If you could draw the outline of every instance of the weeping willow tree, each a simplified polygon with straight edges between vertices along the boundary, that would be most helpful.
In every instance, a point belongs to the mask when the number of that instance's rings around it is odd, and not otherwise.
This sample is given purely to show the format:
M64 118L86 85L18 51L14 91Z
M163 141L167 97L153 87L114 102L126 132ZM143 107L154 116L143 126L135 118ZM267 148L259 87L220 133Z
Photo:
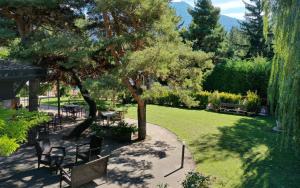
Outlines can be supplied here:
M283 146L295 149L299 155L300 151L300 0L265 0L265 8L267 15L271 17L270 21L274 23L275 46L274 44L275 54L269 86L269 100L272 112L274 113L284 132ZM265 23L268 23L269 19L265 19Z

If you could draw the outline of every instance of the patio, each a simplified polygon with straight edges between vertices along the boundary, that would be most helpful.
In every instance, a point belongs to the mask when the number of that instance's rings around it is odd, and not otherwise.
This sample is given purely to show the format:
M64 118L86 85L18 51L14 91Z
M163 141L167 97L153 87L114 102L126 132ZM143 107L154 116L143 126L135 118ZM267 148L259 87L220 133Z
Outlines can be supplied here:
M194 169L195 165L190 154L186 149L184 169L180 169L182 143L177 138L175 135L165 129L155 125L148 124L148 137L144 142L120 143L105 138L101 155L111 155L108 166L108 182L98 179L83 187L106 187L110 188L119 187L155 187L159 184L166 183L171 187L180 187L182 181L186 173ZM23 145L16 153L9 157L5 158L0 158L0 187L59 187L59 175L42 165L40 169L37 168L37 159L34 146L27 146ZM75 124L71 123L65 123L61 131L51 132L50 137L53 146L65 146L67 153L66 161L75 161L75 145L85 140L76 141L63 140L62 135L70 131ZM133 122L133 120L125 119L129 122ZM164 138L162 142L161 138Z

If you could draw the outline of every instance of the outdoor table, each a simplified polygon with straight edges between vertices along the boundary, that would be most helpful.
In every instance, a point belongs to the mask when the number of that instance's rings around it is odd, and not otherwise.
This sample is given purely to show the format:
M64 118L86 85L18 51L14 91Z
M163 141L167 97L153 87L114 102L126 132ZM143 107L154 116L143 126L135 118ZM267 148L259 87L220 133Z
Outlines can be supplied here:
M117 114L116 113L115 111L103 111L105 112L101 112L101 115L107 118L107 125L109 125L110 119Z
M82 109L79 105L69 104L67 105L62 106L65 108L67 113L71 113L73 116L71 117L76 118L77 116L77 114L79 111L82 116Z

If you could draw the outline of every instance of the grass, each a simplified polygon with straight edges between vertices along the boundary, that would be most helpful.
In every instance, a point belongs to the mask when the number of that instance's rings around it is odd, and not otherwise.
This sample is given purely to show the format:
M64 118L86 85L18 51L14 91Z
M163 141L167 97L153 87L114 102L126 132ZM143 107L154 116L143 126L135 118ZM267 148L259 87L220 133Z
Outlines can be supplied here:
M60 102L61 100L61 105L68 104L69 102L72 103L78 103L82 105L86 105L84 100L82 98L76 99L71 99L68 97L61 97ZM55 97L56 98L52 98L46 99L46 98L41 100L41 104L45 105L56 106L57 106L57 98Z
M186 142L192 154L197 166L196 170L202 173L216 177L213 187L247 187L251 188L272 187L299 187L300 177L300 161L289 151L281 150L279 143L281 136L277 133L271 131L275 121L271 118L255 118L221 114L197 110L189 110L151 105L147 105L147 117L148 122L159 125L172 131L182 140ZM136 107L131 107L127 116L131 118L136 118Z
M61 97L61 105L70 104L70 103L75 104L75 103L79 105L84 106L87 108L88 108L87 104L84 100L83 98L78 98L74 99L67 97L63 96L65 97ZM115 107L112 107L113 106L111 101L107 101L103 100L104 101L98 101L97 107L104 106L106 107L104 108L108 108L110 107L114 108L116 110L122 110L124 109L124 105L120 104L117 103ZM42 99L41 102L42 105L57 106L57 98L51 98L47 99Z

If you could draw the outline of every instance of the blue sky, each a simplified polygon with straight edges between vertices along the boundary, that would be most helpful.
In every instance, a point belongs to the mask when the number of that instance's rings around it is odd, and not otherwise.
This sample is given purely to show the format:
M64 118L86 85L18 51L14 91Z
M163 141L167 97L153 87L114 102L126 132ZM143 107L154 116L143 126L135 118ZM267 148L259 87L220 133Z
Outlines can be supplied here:
M244 4L242 0L212 0L213 4L216 6L221 8L221 14L236 18L240 19L244 19L243 18L245 12L245 8ZM194 2L194 0L172 0L177 2L180 1L184 1L188 3L193 6Z

